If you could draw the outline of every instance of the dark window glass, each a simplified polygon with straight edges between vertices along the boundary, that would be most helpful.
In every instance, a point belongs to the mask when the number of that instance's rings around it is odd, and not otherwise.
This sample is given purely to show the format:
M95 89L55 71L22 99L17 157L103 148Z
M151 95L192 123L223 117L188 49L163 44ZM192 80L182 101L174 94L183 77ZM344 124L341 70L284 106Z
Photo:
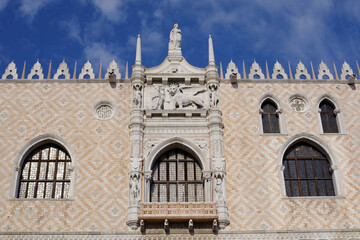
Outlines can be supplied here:
M284 155L283 163L285 167L284 171L285 185L287 196L291 197L296 196L335 196L331 173L328 159L316 148L306 143L297 143L289 148Z
M279 122L279 116L277 112L277 108L276 104L269 100L266 100L262 105L261 107L262 111L262 116L263 132L266 133L280 133Z
M39 199L44 198L48 199L55 198L55 199L68 198L70 185L70 176L71 160L68 153L62 148L54 144L47 144L37 148L28 155L21 168L20 182L19 183L18 198L37 198Z
M178 149L173 149L160 156L153 166L153 170L151 188L151 195L150 193L151 202L204 202L204 194L202 174L202 170L195 158L185 151Z
M335 111L335 106L330 102L326 100L325 100L320 103L320 113L323 130L324 133L337 133L339 132L338 129Z

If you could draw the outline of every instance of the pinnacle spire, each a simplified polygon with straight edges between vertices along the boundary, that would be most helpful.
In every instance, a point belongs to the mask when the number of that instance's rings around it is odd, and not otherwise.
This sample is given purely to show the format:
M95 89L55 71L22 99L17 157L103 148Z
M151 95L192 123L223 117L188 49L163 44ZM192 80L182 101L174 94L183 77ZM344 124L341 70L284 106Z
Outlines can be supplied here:
M141 55L141 39L139 34L137 37L136 53L135 65L136 64L140 64L140 65L142 64Z
M214 55L213 42L210 34L209 36L209 65L215 65L215 59Z

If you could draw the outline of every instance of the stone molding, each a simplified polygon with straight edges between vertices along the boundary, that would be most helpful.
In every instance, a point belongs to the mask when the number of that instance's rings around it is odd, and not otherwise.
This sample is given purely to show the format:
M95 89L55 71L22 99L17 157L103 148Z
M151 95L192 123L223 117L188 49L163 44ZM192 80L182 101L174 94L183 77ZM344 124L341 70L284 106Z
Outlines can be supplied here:
M360 229L346 230L321 230L315 229L313 230L289 230L267 231L227 231L221 230L214 234L195 234L186 233L188 234L156 234L142 235L140 231L124 232L40 232L0 232L0 240L27 240L31 239L46 240L124 240L151 240L156 239L161 240L196 239L203 240L222 239L226 240L230 239L249 240L255 239L278 240L331 240L335 239L348 240L360 240Z

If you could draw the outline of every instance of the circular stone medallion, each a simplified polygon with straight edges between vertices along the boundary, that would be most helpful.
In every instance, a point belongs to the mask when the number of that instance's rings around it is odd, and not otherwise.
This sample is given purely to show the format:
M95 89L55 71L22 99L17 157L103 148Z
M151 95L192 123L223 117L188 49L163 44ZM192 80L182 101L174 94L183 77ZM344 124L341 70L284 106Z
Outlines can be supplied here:
M110 102L105 101L101 101L94 105L93 109L93 113L96 118L100 120L107 120L111 118L112 118L115 112L113 106Z
M307 110L308 106L309 105L307 100L304 97L296 95L297 96L294 96L290 97L289 101L289 105L292 111L297 112L305 112Z

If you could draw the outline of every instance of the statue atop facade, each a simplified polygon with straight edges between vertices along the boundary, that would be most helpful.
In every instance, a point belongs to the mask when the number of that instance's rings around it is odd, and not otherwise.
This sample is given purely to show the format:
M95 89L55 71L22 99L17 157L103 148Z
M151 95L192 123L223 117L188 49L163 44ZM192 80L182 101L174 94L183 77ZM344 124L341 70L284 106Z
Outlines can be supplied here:
M173 26L173 28L170 33L169 50L180 50L181 48L181 31L182 30L178 29L178 25L176 22Z

